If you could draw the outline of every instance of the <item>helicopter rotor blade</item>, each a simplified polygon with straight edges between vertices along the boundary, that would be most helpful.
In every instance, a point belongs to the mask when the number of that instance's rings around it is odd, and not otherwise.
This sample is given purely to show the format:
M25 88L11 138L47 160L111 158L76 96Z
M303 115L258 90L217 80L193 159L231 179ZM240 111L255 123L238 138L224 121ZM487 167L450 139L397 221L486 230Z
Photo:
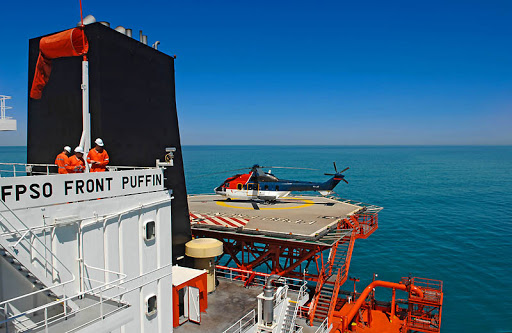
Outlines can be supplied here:
M336 165L336 162L333 162L334 167L335 171L335 173L338 173Z
M218 172L202 174L198 176L190 177L191 178L195 178L206 177L212 175L219 174L223 174L229 172L239 171L251 169L252 168L240 168L238 169L226 170Z
M349 182L343 178L342 177L342 181L343 181L347 184L349 184Z
M319 169L308 168L294 167L288 167L272 166L261 166L261 168L269 168L273 169L271 168L288 169L292 169L309 170L315 170L315 171Z
M339 171L340 174L350 169L348 168L350 167L348 167L344 169L340 172Z

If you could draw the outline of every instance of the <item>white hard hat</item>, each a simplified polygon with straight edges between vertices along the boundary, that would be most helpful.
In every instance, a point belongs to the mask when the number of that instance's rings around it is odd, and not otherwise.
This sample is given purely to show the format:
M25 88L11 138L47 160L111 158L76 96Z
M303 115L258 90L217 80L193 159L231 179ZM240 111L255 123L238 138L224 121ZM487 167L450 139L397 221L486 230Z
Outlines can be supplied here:
M77 146L79 147L76 147L74 151L77 153L84 153L84 151L82 147L81 146Z
M65 146L64 149L66 151L69 153L71 153L71 147L67 146Z
M99 138L98 137L95 141L95 145L96 144L100 146L104 146L103 140Z

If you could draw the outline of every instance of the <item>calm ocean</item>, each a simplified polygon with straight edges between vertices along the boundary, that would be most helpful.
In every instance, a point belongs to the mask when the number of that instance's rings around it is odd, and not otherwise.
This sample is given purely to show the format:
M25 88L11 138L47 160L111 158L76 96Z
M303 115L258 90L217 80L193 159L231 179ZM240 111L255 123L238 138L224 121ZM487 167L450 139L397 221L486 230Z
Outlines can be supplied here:
M362 279L357 288L359 292L371 281L373 273L377 273L379 279L398 282L402 276L411 275L444 280L444 303L442 321L442 332L512 332L512 147L347 147L325 146L185 146L183 150L188 190L189 194L208 193L234 172L215 174L220 171L252 166L252 164L317 168L321 171L275 169L272 173L281 178L325 181L324 172L333 172L332 161L336 161L339 169L351 167L345 174L350 185L342 183L335 189L342 197L370 203L384 207L379 217L379 229L366 240L356 240L349 274ZM26 147L0 147L0 162L25 162ZM377 297L387 298L386 291L377 290ZM348 284L345 289L352 289Z

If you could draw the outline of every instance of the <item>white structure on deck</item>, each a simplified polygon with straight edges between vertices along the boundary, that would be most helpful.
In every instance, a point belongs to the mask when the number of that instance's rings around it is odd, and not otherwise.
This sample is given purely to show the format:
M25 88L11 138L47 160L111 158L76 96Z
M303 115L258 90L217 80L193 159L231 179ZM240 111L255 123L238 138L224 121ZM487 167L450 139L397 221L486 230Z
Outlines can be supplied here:
M0 177L0 332L143 332L172 332L172 302L171 209L172 191L164 188L164 171L159 167L132 170L79 174Z
M12 98L11 96L1 95L0 96L0 131L16 131L17 127L17 123L16 120L11 117L7 117L5 111L8 109L12 109L12 107L9 107L5 105L5 101Z

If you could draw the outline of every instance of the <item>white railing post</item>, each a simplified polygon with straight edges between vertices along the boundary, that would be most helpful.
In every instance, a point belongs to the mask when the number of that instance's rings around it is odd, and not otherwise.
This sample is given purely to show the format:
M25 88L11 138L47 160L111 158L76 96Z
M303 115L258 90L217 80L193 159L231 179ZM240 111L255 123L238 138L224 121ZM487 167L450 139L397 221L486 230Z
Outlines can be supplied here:
M45 333L48 333L48 308L46 307L44 311L45 315Z
M103 318L103 298L102 294L103 292L101 288L100 289L100 313L102 320Z

